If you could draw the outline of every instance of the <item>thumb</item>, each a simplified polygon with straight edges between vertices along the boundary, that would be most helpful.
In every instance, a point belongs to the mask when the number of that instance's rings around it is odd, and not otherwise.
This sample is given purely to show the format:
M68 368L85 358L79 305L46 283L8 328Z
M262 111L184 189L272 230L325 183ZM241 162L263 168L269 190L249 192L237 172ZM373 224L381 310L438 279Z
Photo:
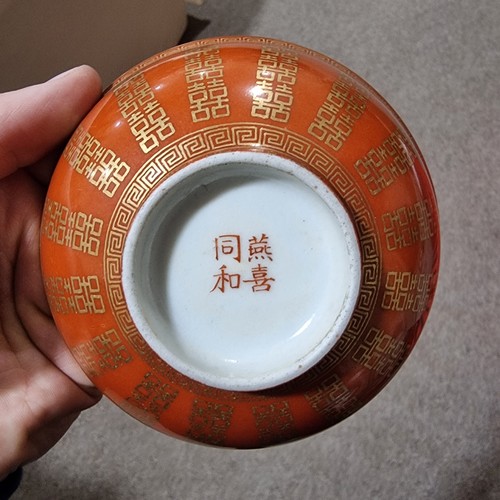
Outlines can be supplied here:
M30 165L43 157L74 131L77 125L101 95L101 80L96 71L88 66L80 66L64 73L44 83L0 94L0 179L20 168Z

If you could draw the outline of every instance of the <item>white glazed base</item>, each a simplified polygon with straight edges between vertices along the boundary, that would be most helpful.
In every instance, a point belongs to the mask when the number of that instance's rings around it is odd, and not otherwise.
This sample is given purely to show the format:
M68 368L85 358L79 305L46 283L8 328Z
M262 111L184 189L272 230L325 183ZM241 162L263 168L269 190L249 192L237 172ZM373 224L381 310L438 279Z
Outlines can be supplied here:
M334 345L345 329L356 304L360 279L360 255L356 235L349 217L341 203L316 176L292 162L277 156L250 152L235 152L214 155L194 163L172 176L154 191L136 215L126 242L123 259L123 287L129 309L137 328L154 351L170 365L190 378L211 386L229 390L252 391L276 386L297 377L319 361Z

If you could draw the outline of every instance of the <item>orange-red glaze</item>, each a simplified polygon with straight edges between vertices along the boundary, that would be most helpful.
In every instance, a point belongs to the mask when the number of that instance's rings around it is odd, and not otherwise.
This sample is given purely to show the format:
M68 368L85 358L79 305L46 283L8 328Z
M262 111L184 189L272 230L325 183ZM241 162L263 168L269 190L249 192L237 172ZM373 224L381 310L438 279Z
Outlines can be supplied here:
M208 444L245 448L260 447L304 437L328 428L356 411L378 393L403 363L419 336L429 310L436 285L439 255L438 213L432 185L421 154L403 123L377 93L349 70L322 55L294 45L273 40L243 37L205 40L180 46L150 58L118 79L82 123L59 162L50 186L42 227L41 252L43 272L54 318L68 345L93 382L118 405L147 424L166 433ZM144 200L126 212L117 209L131 200L141 172L152 167L151 159L167 153L171 171L164 170L151 183L151 187L203 155L232 150L253 150L282 155L315 172L345 204L357 229L362 251L362 293L348 329L329 355L306 374L280 387L253 393L237 393L203 386L172 369L154 354L131 323L119 283L121 244L135 212ZM331 126L338 138L321 137L310 127L323 108L323 119L334 110ZM256 85L266 79L271 83L256 113L252 101ZM141 148L141 128L131 129L141 120L146 127ZM193 121L192 105L198 103L198 113ZM332 90L337 82L344 95ZM106 175L117 176L110 184ZM271 115L278 108L283 113Z

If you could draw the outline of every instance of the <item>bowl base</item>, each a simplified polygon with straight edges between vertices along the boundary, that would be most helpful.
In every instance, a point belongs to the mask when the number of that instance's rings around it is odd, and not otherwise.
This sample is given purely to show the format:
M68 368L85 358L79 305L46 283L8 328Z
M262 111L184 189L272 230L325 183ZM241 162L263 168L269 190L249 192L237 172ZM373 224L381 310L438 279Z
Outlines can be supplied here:
M360 253L355 231L344 207L318 177L290 160L268 154L248 152L234 152L214 155L194 163L170 177L153 192L137 214L126 241L124 253L123 286L129 309L139 331L156 353L174 368L195 380L222 389L251 391L275 386L297 377L321 359L333 346L344 331L356 304L360 278Z

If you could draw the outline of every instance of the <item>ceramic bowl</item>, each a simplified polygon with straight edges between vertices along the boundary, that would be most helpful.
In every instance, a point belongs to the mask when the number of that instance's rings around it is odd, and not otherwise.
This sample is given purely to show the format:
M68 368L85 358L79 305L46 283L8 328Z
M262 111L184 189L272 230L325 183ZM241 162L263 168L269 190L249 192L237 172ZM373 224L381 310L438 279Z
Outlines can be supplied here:
M197 442L228 447L255 448L302 438L330 427L358 410L380 391L410 354L427 317L436 285L439 254L438 216L434 192L422 155L404 124L378 93L347 68L325 56L289 43L270 39L237 37L196 41L153 56L117 79L73 134L55 170L46 201L41 228L41 258L47 296L58 328L87 375L110 399L139 420L163 432Z

